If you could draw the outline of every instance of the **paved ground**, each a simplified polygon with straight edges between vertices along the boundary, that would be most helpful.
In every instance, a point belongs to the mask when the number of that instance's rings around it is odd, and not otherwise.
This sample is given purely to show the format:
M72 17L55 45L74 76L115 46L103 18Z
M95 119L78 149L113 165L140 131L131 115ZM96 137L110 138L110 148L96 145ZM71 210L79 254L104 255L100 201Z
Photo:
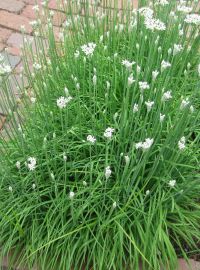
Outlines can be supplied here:
M13 70L15 68L18 73L21 65L20 46L22 43L22 35L20 30L20 26L23 25L26 27L26 34L31 37L32 33L32 28L29 22L35 18L34 10L32 8L36 1L34 0L0 0L0 53L4 53L6 47ZM56 7L56 0L49 0L49 8L54 10L54 28L58 30L65 18L62 15L60 18L60 11ZM200 270L200 263L195 262L191 260L192 268L189 268L183 260L180 260L179 266L179 270ZM0 129L5 121L5 117L0 103ZM134 6L136 6L138 0L131 0L134 2ZM38 0L38 3L41 4L42 0ZM168 269L171 270L176 270L174 269ZM2 269L6 269L6 267Z

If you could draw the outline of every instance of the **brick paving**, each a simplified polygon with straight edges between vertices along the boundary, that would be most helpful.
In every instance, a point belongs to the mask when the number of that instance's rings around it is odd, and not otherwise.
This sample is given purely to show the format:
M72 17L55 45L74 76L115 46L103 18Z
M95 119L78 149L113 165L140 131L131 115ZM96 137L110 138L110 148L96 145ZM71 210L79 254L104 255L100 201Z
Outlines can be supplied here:
M35 19L35 15L32 8L36 1L34 0L0 0L0 53L6 54L4 51L7 47L7 52L11 66L16 69L17 73L20 69L21 64L20 51L20 44L21 46L23 41L20 28L22 24L25 26L28 37L32 35L32 28L30 24L31 20ZM57 10L56 0L50 0L48 5L50 9L54 10L55 12L53 19L53 23L56 30L59 25L60 26L65 19L65 17L62 13ZM184 260L179 260L179 270L200 270L200 263L191 260L191 264L192 268L189 268ZM3 104L1 104L1 98L0 101L0 131L2 127L6 120L4 108ZM133 6L137 7L137 0L132 0ZM39 0L36 2L40 5L43 0ZM1 268L6 270L7 268L6 266ZM174 270L173 268L169 270Z

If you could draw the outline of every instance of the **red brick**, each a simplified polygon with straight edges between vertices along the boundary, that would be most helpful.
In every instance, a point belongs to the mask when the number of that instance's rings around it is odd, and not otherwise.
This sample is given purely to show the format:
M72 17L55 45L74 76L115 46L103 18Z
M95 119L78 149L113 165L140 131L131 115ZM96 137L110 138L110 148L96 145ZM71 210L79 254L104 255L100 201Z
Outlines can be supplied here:
M2 0L4 1L0 1L0 9L6 10L10 12L18 13L22 10L25 5L23 2L14 0Z
M58 26L59 26L63 23L66 18L66 15L65 17L64 13L58 11L54 11L53 21L53 25ZM37 17L32 5L27 5L23 11L22 14L23 16L31 19L32 20L36 19ZM41 20L44 22L46 22L46 17L44 16L42 16L42 10L40 10Z
M11 30L0 27L0 43L2 43L6 42L9 36L11 35L12 31Z
M8 40L7 41L8 46L14 47L19 49L21 45L22 47L23 43L23 35L19 33L12 33Z
M1 43L0 44L0 52L5 48L5 44Z
M56 0L50 0L49 5L48 5L50 9L57 9L57 7Z
M36 0L38 1L32 0L21 0L25 3L28 4L35 5L36 2L40 4L43 0Z
M32 27L30 26L28 18L24 17L25 16L18 15L11 13L10 13L6 11L0 10L0 25L17 31L21 31L20 30L21 25L24 25L26 29L26 31L25 32L30 34L32 31Z

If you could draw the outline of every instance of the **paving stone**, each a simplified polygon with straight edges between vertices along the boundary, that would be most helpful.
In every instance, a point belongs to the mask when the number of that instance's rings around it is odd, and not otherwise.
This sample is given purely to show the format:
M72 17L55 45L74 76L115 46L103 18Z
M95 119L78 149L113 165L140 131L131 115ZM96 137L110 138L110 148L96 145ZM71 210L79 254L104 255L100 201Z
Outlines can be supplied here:
M183 259L179 259L179 265L178 270L200 270L200 262L194 261L195 260L190 260L190 265L188 265L186 261Z
M1 131L3 127L6 120L6 116L5 115L0 113L0 129Z
M2 41L2 43L6 42L10 35L11 35L12 31L11 30L0 27L0 44Z
M7 44L12 47L14 47L20 49L20 48L23 44L23 35L19 33L12 33L8 40L7 39Z
M19 48L13 47L7 47L6 49L9 54L16 56L20 56L20 54L21 50Z
M13 70L13 68L14 68L20 63L21 59L19 56L15 56L11 55L4 51L5 52L1 53L5 59L5 62L11 66Z
M6 10L10 12L18 13L24 8L25 4L23 2L14 0L1 0L0 3L0 9Z
M30 34L32 32L32 28L30 24L29 23L29 19L21 15L14 14L3 10L0 10L0 25L7 28L14 29L12 30L20 31L20 28L23 24L25 27L25 32Z

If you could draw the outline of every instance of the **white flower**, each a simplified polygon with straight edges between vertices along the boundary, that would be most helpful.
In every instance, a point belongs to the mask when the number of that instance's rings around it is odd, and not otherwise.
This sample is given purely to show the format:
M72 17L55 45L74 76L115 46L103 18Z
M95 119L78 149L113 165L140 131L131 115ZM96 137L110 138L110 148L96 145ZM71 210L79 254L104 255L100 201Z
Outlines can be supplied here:
M117 203L118 202L114 201L112 206L114 210L117 206Z
M184 136L182 137L181 138L178 142L178 147L181 151L182 150L187 146L185 146L186 140Z
M9 185L8 189L11 193L13 190L14 189L10 186Z
M154 104L154 101L149 101L145 102L145 103L147 107L147 112L150 112Z
M172 98L171 91L168 91L164 93L162 97L162 101L167 101Z
M177 6L177 11L185 13L190 13L192 11L192 7L188 7L182 4L181 4Z
M70 95L69 97L65 98L67 97L61 97L57 99L57 106L61 109L65 108L67 104L71 101L72 97Z
M126 165L128 165L130 161L130 157L128 155L124 156L124 157Z
M33 105L36 101L36 98L34 97L31 97L30 99L32 104L33 102Z
M81 47L82 51L84 52L86 56L92 56L96 46L96 44L92 42L89 43L82 46Z
M133 74L131 74L128 78L128 86L131 86L135 81L133 78Z
M134 104L133 109L134 114L136 111L137 113L139 109L139 105L138 104Z
M153 137L152 139L148 138L147 139L146 138L144 142L142 142L136 143L135 147L137 148L135 149L140 149L147 150L151 147L154 141Z
M169 184L170 187L174 187L176 184L176 180L170 180L168 184Z
M162 72L166 69L172 66L171 65L169 62L168 62L164 60L161 62L161 72Z
M192 104L190 107L190 112L193 113L194 111L194 106Z
M105 176L107 180L111 175L112 171L111 172L110 166L107 166L105 170Z
M188 98L184 99L186 100L183 99L180 106L180 109L184 109L185 108L190 104L190 102Z
M66 161L67 161L67 157L65 151L63 154L63 160Z
M150 193L150 190L146 190L145 194L147 197Z
M85 181L83 181L83 186L87 186L87 182Z
M163 120L164 122L165 114L161 114L160 112L160 121L162 124Z
M122 65L126 67L130 72L132 68L132 66L136 63L133 61L131 62L127 60L122 60Z
M159 5L164 6L169 4L170 3L166 0L157 0L155 3L155 5Z
M10 73L12 70L10 66L3 63L1 64L0 65L0 75L4 75Z
M160 73L156 70L152 72L152 79L155 80L159 74Z
M200 15L198 14L188 14L185 19L184 21L187 23L196 24L194 25L199 25L200 23Z
M139 75L141 71L141 67L138 65L137 64L136 69L136 70Z
M141 91L145 90L150 88L149 84L146 82L140 81L139 83L139 87Z
M145 17L145 18L150 17L150 19L153 15L153 10L151 8L147 7L143 7L138 10L140 14L141 15Z
M32 186L33 191L36 187L36 184L34 182L32 185Z
M178 44L174 44L173 53L174 56L183 50L183 49L182 45Z
M37 70L40 70L42 67L40 64L35 62L34 64L33 62L33 68Z
M32 157L29 157L27 160L27 166L30 171L31 171L35 170L37 161L36 162L36 158Z
M183 28L182 30L181 28L179 31L179 36L183 36L184 32Z
M108 91L110 88L110 82L108 81L106 81L106 87Z
M72 199L74 198L75 194L73 191L70 191L69 194L69 198Z
M94 136L90 135L87 136L87 141L91 143L92 144L94 144L96 142L96 138Z
M17 161L16 164L17 169L20 169L21 165L20 161Z
M111 139L112 135L112 133L116 130L114 129L109 127L105 130L104 134L104 138L105 137L109 139Z
M93 79L93 85L96 86L97 82L97 78L96 74L94 74Z
M34 5L32 8L33 10L38 12L39 10L39 6L38 5Z
M165 24L161 21L161 20L150 17L146 17L144 23L147 29L149 29L153 31L157 30L160 31L164 31L166 28Z

